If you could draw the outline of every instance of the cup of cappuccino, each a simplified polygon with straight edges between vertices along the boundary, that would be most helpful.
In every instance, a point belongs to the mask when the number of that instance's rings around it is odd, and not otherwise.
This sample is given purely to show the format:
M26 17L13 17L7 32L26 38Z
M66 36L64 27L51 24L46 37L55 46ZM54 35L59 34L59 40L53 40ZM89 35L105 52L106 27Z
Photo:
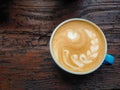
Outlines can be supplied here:
M55 62L60 68L69 73L77 75L83 75L88 74L95 71L104 63L111 64L114 62L114 58L112 55L108 54L107 53L107 44L105 36L101 29L95 24L92 22L88 20L79 18L73 18L65 21L64 21L57 26L53 32L50 39L50 52Z

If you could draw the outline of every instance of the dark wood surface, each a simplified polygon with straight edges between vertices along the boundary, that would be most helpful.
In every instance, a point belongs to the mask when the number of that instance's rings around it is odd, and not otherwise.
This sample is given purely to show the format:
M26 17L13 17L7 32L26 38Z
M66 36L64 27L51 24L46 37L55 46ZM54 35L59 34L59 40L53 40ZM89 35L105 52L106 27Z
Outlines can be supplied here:
M0 90L49 90L47 89L54 90L87 90L116 89L120 89L120 0L1 0L0 3ZM69 74L61 70L54 62L50 54L49 47L49 41L51 34L56 26L63 21L70 18L84 18L90 20L99 25L105 34L108 42L108 53L109 53L115 56L115 63L112 65L103 65L95 72L88 75L82 76L77 76Z

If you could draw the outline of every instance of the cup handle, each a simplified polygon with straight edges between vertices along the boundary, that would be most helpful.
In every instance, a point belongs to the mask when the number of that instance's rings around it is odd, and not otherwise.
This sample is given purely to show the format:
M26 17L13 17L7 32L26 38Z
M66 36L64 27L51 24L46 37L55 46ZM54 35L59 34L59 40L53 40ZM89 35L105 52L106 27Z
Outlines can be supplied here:
M111 54L106 54L105 60L104 60L103 64L113 64L114 62L114 56L110 55Z

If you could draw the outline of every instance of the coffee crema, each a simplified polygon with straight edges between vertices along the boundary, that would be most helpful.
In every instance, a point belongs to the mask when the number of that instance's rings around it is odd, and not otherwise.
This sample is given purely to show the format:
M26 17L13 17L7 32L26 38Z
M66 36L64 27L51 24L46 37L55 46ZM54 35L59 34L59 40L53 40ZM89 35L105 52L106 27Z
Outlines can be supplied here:
M55 58L60 65L67 70L74 72L86 72L91 70L95 68L100 64L104 57L105 53L105 40L103 36L102 32L100 32L96 26L90 23L85 21L75 20L73 21L71 21L67 22L60 26L54 34L52 41L52 48L53 54Z

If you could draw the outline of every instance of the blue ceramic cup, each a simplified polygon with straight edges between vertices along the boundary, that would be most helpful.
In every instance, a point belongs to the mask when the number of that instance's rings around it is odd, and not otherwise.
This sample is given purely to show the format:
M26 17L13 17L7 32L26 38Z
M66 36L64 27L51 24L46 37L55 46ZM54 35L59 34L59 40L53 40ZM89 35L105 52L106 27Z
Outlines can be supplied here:
M114 62L114 56L113 56L109 54L107 54L107 43L106 38L103 32L102 31L97 25L90 21L85 19L77 18L71 18L73 19L69 19L65 21L64 21L56 27L51 36L50 41L50 52L53 58L53 59L58 66L63 70L69 73L77 75L83 75L88 74L95 71L101 66L103 65L101 64L113 64ZM93 69L86 72L74 72L67 69L62 66L58 61L53 52L52 41L53 43L53 38L55 34L59 27L60 27L66 23L70 22L71 21L75 21L73 20L83 21L92 25L96 27L97 29L98 30L99 30L103 37L105 41L105 53L103 58L99 64L100 65L96 66L97 67Z

